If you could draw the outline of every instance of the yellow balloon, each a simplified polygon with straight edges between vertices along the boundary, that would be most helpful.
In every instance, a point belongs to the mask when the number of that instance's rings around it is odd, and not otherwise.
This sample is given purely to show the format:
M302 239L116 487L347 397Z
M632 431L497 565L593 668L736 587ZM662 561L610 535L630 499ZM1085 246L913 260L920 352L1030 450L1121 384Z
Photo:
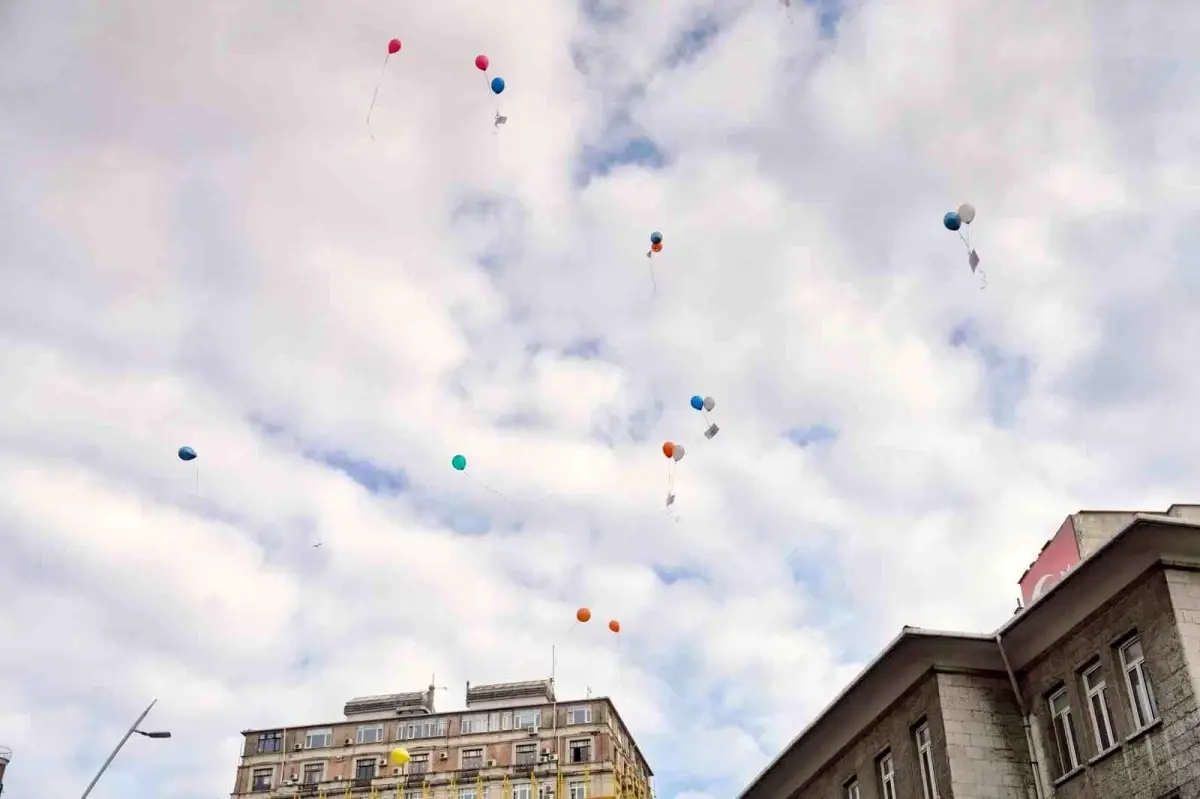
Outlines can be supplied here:
M393 765L402 766L408 763L411 759L409 753L403 748L396 748L390 751L390 760Z

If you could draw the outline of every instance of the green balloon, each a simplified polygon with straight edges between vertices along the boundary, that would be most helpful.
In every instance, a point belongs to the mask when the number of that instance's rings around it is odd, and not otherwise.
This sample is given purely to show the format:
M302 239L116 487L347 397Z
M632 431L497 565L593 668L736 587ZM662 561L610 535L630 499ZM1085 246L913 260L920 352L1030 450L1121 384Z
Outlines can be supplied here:
M465 470L467 463L466 458L460 454L456 454L452 460L452 465L454 469L461 471Z

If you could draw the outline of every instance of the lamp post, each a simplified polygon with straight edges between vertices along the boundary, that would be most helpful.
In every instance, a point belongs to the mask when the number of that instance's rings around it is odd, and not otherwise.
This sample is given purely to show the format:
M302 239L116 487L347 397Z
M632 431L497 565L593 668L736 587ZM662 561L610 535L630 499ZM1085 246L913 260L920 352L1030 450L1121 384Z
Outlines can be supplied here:
M101 767L99 771L87 787L82 795L81 799L86 799L92 790L129 738L135 733L148 738L161 739L170 738L172 733L163 731L145 732L137 728L145 718L158 700L154 699L135 721L129 730L120 741Z

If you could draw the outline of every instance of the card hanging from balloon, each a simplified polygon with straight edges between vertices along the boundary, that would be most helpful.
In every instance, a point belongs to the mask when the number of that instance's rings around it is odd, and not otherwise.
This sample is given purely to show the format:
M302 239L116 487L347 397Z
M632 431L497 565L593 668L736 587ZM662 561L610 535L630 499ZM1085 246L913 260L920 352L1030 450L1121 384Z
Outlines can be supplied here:
M982 270L977 270L980 260L970 241L970 227L976 216L976 209L969 203L964 203L955 211L946 212L943 221L944 227L958 235L968 254L968 262L973 274L978 272L982 280L981 291L987 287L986 273ZM966 226L964 235L963 225Z
M376 104L378 95L390 56L397 53L401 50L401 43L399 39L393 39L388 44L387 51L377 84L374 90L366 121L369 134L373 141L375 138L371 129L371 117Z

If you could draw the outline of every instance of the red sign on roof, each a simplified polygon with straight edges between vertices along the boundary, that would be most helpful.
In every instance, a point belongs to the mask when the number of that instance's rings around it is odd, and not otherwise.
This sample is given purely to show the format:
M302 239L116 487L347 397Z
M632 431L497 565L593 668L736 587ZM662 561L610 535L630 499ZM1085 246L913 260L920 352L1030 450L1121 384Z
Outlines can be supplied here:
M1049 590L1072 568L1080 562L1080 556L1075 535L1073 517L1068 516L1055 535L1044 547L1036 560L1025 573L1019 582L1025 608Z

